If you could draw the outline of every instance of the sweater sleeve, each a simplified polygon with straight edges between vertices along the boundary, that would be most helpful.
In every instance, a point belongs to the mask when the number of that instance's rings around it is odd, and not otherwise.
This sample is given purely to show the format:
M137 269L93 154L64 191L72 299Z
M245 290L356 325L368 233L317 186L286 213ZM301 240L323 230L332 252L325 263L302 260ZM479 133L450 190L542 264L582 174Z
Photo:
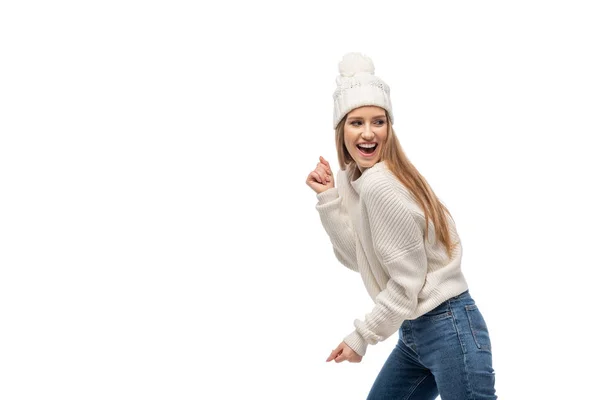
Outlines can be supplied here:
M316 195L319 203L315 206L318 212L323 226L328 235L333 246L333 251L337 259L345 266L351 270L358 272L356 253L355 232L347 212L342 205L342 197L340 196L337 188L334 187Z
M371 312L365 315L365 320L354 319L355 330L344 338L345 343L362 357L366 352L368 343L373 345L386 339L399 329L403 321L413 313L417 306L417 297L424 283L427 271L427 258L421 229L415 221L410 211L403 202L403 197L396 187L384 182L365 192L364 201L376 255L383 267L390 277L385 288L375 297L375 304Z

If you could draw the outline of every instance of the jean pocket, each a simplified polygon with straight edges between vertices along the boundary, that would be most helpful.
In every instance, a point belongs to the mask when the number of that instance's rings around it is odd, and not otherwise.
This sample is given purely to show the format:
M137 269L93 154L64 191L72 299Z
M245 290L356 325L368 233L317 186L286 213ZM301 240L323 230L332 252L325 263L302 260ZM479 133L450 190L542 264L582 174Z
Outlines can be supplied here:
M466 305L465 308L467 315L471 332L475 343L478 349L491 351L491 343L488 328L483 316L475 303L470 305Z
M452 314L447 304L444 304L439 306L420 316L418 319L423 320L432 321L451 317Z

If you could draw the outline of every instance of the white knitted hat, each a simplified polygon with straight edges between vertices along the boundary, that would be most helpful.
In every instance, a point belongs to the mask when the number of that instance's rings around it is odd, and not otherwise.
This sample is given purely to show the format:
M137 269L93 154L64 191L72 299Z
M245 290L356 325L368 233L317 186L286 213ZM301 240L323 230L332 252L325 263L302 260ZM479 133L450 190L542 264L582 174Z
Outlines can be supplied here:
M393 124L392 104L390 98L390 88L384 81L374 75L374 66L371 59L363 54L354 52L355 53L347 53L339 64L339 69L340 75L336 78L337 88L333 94L334 103L333 122L334 129L347 113L355 108L363 106L372 105L381 107L387 110L391 124Z

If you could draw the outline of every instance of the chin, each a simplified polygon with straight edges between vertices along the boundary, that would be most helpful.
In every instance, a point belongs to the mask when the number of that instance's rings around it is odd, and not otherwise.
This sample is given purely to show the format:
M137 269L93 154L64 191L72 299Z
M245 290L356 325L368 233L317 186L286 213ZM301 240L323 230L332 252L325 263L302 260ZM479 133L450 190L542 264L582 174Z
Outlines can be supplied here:
M375 161L363 162L365 161L358 162L356 163L359 168L360 166L361 171L366 168L369 168L376 164L379 161L373 160Z
M379 162L379 159L372 159L374 160L366 161L362 161L358 164L364 167L370 167Z

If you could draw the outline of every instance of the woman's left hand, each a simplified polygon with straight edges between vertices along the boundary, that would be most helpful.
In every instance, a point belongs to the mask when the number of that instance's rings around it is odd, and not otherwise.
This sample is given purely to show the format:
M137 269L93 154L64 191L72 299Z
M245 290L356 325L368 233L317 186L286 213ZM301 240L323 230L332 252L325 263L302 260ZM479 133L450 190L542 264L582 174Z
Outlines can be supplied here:
M344 361L352 362L356 363L361 362L362 356L359 355L343 341L337 346L337 348L332 351L330 355L327 359L326 362L333 360L337 363Z

